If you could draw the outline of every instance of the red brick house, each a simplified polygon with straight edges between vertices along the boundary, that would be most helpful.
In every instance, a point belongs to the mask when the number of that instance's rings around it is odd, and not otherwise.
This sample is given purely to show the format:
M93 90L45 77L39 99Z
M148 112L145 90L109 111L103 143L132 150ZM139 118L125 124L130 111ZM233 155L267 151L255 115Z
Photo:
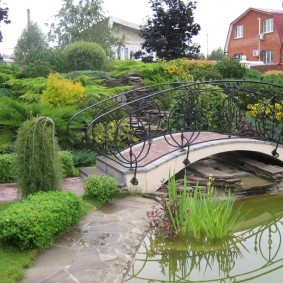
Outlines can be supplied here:
M234 57L234 56L240 59L245 55L248 61L262 61L266 64L283 64L283 10L274 10L250 8L231 23L229 29L224 50L229 58Z

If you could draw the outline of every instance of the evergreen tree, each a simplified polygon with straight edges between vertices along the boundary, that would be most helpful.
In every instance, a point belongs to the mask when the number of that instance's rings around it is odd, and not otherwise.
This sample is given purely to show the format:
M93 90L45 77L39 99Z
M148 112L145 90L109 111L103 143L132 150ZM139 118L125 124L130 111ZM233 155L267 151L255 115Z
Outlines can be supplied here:
M29 54L35 52L39 52L48 48L48 46L45 40L45 37L43 33L40 29L37 23L32 23L31 21L23 31L21 35L16 44L14 52L15 59L18 61L25 61Z
M21 193L22 197L26 198L29 195L41 191L54 191L59 190L61 179L61 171L58 159L57 144L55 133L55 126L53 120L47 117L37 117L23 123L18 133L16 145L16 150L17 156L15 165L17 170L17 180Z
M192 37L197 35L200 30L200 25L195 23L194 22L193 11L196 7L195 2L190 1L186 4L181 0L149 0L149 2L153 11L153 16L147 20L147 23L141 27L140 36L145 39L143 46L147 52L155 51L158 57L166 60L170 60L182 57L193 58L197 58L199 52L200 46L192 43Z

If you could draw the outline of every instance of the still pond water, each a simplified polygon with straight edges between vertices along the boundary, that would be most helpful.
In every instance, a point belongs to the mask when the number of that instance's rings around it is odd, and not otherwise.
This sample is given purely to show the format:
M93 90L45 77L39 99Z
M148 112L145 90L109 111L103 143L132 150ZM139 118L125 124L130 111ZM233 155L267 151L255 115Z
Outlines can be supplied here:
M196 243L188 241L161 242L154 239L154 236L148 235L144 240L138 252L134 263L126 280L127 283L134 283L181 282L203 282L210 283L217 282L221 283L236 282L263 283L283 283L283 195L269 195L254 197L241 201L242 205L241 210L242 214L248 212L243 223L240 226L234 236L220 243ZM239 205L238 201L235 206Z

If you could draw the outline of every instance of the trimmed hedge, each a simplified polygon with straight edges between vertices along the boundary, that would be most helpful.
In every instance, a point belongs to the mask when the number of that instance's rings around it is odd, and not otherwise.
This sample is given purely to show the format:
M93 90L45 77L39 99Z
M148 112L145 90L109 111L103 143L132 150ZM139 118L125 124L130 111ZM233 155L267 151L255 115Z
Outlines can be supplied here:
M22 250L34 248L46 248L52 244L54 236L75 224L79 222L81 215L81 198L73 193L69 192L41 192L31 195L25 200L12 205L0 213L0 240L18 247Z

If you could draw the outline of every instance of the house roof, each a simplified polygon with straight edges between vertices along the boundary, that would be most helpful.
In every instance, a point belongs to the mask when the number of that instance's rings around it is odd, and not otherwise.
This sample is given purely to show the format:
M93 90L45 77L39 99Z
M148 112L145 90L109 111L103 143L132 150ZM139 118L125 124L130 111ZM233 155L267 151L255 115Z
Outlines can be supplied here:
M247 15L250 11L254 11L267 14L274 18L274 25L276 26L280 40L280 43L283 43L283 10L262 9L260 8L249 8L242 14L237 18L230 24L225 46L224 50L227 51L229 42L234 24Z
M136 24L126 21L125 21L122 19L116 18L114 17L110 17L109 19L112 24L115 23L120 25L125 26L129 28L131 28L136 30L140 30L140 26Z

